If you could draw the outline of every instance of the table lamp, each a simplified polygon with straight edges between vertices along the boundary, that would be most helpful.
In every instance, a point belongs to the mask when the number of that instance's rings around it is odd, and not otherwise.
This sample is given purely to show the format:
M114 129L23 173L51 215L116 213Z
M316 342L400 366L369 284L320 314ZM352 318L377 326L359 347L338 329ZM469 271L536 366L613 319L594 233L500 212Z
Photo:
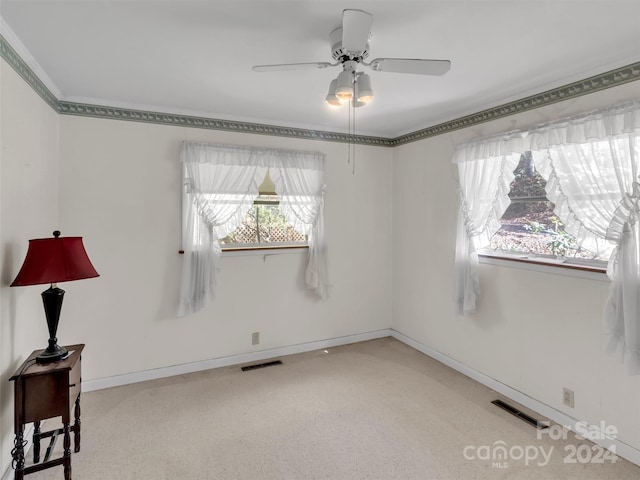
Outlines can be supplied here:
M10 286L25 286L51 283L51 286L41 294L43 301L49 333L48 347L35 358L38 363L48 363L58 361L66 355L67 351L58 345L56 335L64 295L65 291L57 287L57 283L95 277L99 276L88 257L82 241L82 237L60 237L60 231L53 231L54 238L34 239L30 240L25 260L16 278Z

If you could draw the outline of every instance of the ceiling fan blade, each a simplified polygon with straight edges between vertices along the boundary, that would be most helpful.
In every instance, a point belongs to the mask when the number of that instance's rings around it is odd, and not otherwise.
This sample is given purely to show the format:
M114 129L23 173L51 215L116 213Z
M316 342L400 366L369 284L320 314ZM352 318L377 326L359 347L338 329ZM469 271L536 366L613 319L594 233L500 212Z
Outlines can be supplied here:
M393 58L378 58L371 61L369 65L374 71L404 73L430 75L442 75L449 71L452 63L448 60L411 59Z
M338 65L325 62L312 62L308 63L301 63L283 64L261 65L252 66L252 70L256 72L288 71L293 70L300 70L318 68L316 69L321 69Z
M346 53L358 54L364 52L368 43L373 20L373 15L362 10L352 9L346 9L343 11L342 40L342 48Z

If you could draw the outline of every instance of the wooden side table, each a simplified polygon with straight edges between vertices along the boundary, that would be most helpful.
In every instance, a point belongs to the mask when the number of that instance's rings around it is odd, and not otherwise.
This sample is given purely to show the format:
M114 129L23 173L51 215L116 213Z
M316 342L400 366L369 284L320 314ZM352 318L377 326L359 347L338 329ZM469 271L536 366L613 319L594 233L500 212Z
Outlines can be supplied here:
M65 358L56 362L44 364L36 363L35 357L44 350L38 350L33 352L9 380L14 382L14 415L15 445L12 454L15 470L15 480L23 480L25 475L63 464L65 480L71 480L71 443L70 432L74 431L74 452L80 452L80 404L81 382L81 353L85 344L64 346L71 353ZM33 465L25 467L24 444L24 424L34 422L33 447L34 460ZM63 427L42 433L40 426L42 420L56 417L61 417ZM50 459L56 439L59 434L63 435L63 456L56 459ZM44 460L40 464L40 440L51 437ZM74 424L70 425L73 411Z

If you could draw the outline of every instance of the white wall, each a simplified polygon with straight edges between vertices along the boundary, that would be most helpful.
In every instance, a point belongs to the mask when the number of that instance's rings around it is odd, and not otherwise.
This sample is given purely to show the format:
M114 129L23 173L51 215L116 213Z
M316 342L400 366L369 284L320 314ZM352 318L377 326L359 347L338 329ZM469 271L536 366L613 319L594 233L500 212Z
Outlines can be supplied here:
M602 353L604 338L602 312L609 288L608 282L584 279L491 265L480 265L482 295L477 313L469 317L455 316L453 302L455 233L458 204L455 167L450 163L455 145L474 137L519 128L640 96L640 81L616 88L399 147L394 150L393 184L394 192L393 227L394 260L393 328L413 339L572 417L597 425L603 421L618 428L620 441L640 450L640 376L627 377L621 364ZM575 409L563 406L561 393L563 385L575 391Z
M66 235L81 235L101 278L69 283L58 334L62 344L86 343L82 378L94 379L393 327L398 331L571 416L594 423L603 420L620 428L619 439L640 450L640 377L627 377L617 362L601 354L602 332L600 313L607 294L608 283L488 265L481 266L484 294L476 317L455 317L452 304L454 235L457 200L451 157L455 144L476 136L517 128L640 95L640 82L399 147L357 147L357 173L352 175L344 144L57 115L2 61L1 66L0 232L2 282L0 286L0 473L9 467L12 442L13 394L7 379L33 349L45 347L47 335L38 287L8 288L26 253L27 239L47 236L57 227ZM179 319L174 314L180 274L180 186L179 147L183 139L323 151L328 157L326 212L333 292L325 303L311 298L302 286L303 255L224 257L218 300L199 314ZM559 400L562 385L576 391L576 410L566 409ZM261 331L261 346L250 346L253 331ZM545 309L531 298L544 298Z
M78 117L66 116L60 118L60 203L61 229L64 235L80 235L100 277L68 284L58 337L66 343L84 342L83 380L90 380L145 370L384 329L391 325L391 203L392 149L357 146L357 170L354 176L347 162L347 145L343 144ZM180 246L181 176L179 153L182 140L189 140L323 151L327 157L326 225L328 234L330 275L333 287L329 300L319 302L303 288L304 255L224 257L217 300L201 313L181 318L175 316L182 258L178 253ZM261 332L261 345L251 346L251 332Z
M10 464L10 452L13 445L13 384L9 383L8 379L32 351L47 346L48 333L40 294L47 286L9 288L25 257L29 239L50 236L58 226L58 116L4 61L0 60L0 268L1 275L0 290L0 477Z

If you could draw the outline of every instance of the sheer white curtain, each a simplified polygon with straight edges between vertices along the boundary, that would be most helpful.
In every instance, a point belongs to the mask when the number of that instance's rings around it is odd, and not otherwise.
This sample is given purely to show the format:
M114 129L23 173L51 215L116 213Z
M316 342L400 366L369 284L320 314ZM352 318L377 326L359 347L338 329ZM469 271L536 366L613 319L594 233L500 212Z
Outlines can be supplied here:
M611 254L607 272L611 280L611 288L605 311L605 322L608 339L607 350L620 356L629 374L640 374L640 234L638 221L640 200L640 102L631 102L580 116L544 125L530 131L527 139L539 172L547 179L547 197L556 204L554 211L565 224L566 231L577 237L579 244L593 250Z
M453 162L458 166L460 206L458 216L455 257L455 302L457 313L463 315L474 312L480 291L478 275L478 260L477 249L488 245L490 238L500 227L500 219L510 202L508 196L510 184L514 177L513 172L523 151L523 134L519 132L512 132L502 135L481 139L458 146L455 152Z
M309 255L305 278L307 286L323 299L327 297L329 283L327 261L327 247L325 238L324 215L324 159L320 154L299 156L281 157L281 166L270 170L271 178L275 186L276 192L280 197L280 209L287 220L296 230L308 236L309 240Z
M241 223L259 193L259 187L270 167L278 180L276 186L282 190L285 204L285 214L292 225L311 235L307 284L322 297L326 297L327 285L326 252L323 223L324 183L324 155L320 153L239 146L184 142L181 155L184 176L183 215L182 224L184 253L178 315L195 313L214 299L221 254L219 240L235 230ZM301 206L295 206L298 199Z
M215 147L207 144L184 143L181 158L184 173L183 220L183 246L184 254L178 316L195 313L214 299L221 254L219 240L235 230L241 223L259 192L259 188L268 168L258 160L257 152L246 148L220 145Z

